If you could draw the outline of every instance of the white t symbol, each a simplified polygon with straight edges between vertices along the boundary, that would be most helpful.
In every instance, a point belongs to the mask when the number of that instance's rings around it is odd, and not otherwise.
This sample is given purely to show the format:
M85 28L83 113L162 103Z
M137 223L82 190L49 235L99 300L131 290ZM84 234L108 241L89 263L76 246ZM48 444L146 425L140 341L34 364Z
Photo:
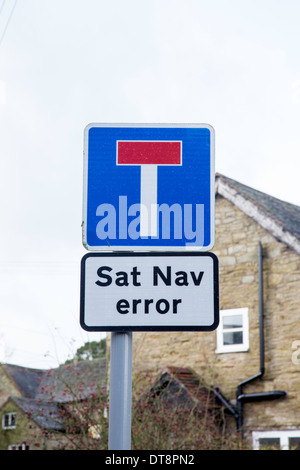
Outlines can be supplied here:
M182 141L117 141L117 165L137 165L141 167L140 216L140 237L157 236L157 165L171 166L182 164Z

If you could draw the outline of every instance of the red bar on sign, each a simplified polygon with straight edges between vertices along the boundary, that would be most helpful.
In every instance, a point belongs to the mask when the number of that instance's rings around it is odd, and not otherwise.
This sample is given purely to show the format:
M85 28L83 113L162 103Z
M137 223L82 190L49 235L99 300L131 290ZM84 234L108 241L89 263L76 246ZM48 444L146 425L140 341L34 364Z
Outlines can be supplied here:
M118 141L117 143L117 164L137 165L151 164L158 165L181 165L181 141Z

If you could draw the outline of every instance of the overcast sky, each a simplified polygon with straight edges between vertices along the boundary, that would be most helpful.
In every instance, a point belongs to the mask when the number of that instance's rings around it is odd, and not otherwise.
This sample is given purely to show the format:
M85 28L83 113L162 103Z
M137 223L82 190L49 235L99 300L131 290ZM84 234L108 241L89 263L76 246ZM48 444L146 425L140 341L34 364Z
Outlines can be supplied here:
M84 332L79 325L79 270L81 257L86 253L81 241L83 130L89 122L174 123L208 123L214 127L216 135L216 171L284 200L300 205L299 177L300 159L300 63L299 56L300 34L300 0L48 0L0 0L0 210L2 225L0 233L0 338L2 357L6 362L41 368L56 367L86 341L100 338L100 334Z

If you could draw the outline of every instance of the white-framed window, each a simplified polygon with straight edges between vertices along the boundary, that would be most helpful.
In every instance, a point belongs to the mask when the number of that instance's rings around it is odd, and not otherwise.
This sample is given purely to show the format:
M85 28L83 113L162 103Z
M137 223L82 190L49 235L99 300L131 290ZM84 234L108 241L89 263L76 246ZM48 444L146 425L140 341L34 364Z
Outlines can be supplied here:
M253 449L256 450L274 449L289 450L300 450L300 430L285 430L283 431L256 431L252 433L253 443Z
M241 352L248 351L249 347L249 331L248 308L235 308L237 309L220 310L220 321L217 330L217 344L216 353L237 352Z
M2 428L5 429L12 429L16 428L16 413L14 412L10 412L8 413L4 413L2 417Z

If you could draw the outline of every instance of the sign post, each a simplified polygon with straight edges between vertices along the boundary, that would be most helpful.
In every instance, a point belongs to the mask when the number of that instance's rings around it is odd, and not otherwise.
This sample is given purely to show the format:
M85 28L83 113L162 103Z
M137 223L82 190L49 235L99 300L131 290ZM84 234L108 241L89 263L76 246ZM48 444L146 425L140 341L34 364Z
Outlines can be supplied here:
M132 332L112 332L111 337L110 383L110 394L109 417L109 450L130 450L131 446L131 428L132 374Z
M80 324L87 331L111 331L110 396L109 427L109 450L130 450L131 441L132 331L211 331L217 328L219 320L218 259L213 253L206 253L214 246L214 205L215 201L214 142L214 130L210 125L186 124L90 124L84 130L84 180L82 236L84 246L91 252L82 258L81 271Z

